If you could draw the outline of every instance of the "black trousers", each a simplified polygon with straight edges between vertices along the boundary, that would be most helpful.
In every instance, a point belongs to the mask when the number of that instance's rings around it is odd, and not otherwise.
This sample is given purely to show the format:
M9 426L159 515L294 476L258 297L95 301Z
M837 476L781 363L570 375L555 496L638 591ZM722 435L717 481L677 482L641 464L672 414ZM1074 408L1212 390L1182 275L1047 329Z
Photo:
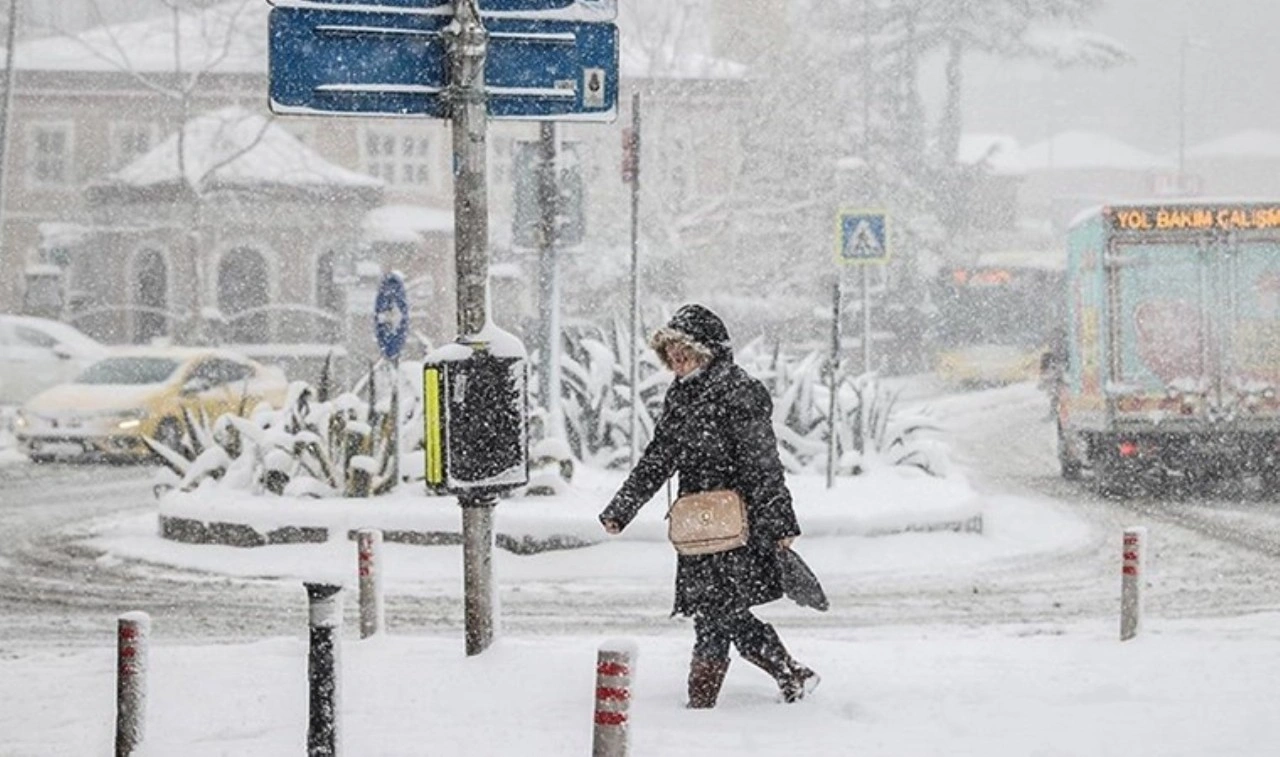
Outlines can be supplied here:
M695 635L694 656L706 659L719 661L728 659L730 646L734 645L744 658L758 657L772 652L772 643L777 637L772 627L752 614L749 608L735 608L725 612L705 613L700 612L694 615Z

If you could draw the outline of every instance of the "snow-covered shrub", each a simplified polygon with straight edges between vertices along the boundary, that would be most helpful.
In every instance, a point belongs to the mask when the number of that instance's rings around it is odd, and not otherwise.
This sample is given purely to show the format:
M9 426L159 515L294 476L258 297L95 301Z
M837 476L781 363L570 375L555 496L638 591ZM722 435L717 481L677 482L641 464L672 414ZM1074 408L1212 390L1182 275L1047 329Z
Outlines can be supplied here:
M630 462L631 353L625 347L630 341L629 328L615 319L602 331L582 329L566 330L562 337L561 370L561 407L563 415L563 437L573 455L593 467L620 468ZM638 425L642 440L648 440L670 378L649 349L639 350L638 376L639 380ZM548 429L536 441L557 436L547 426L549 419L545 408L534 408L535 428Z
M566 331L563 342L561 404L568 454L594 467L621 468L629 463L630 372L629 331L616 321L604 330L578 329ZM842 370L837 372L835 414L837 473L855 476L876 465L903 465L916 467L932 475L946 475L947 454L938 425L930 419L927 409L908 411L897 405L897 397L874 375L853 376ZM791 357L778 344L768 345L758 338L736 352L736 361L769 389L774 401L774 425L784 466L791 472L823 473L827 466L830 405L830 357L818 350ZM640 404L638 420L642 446L649 439L671 376L648 348L639 351ZM535 429L533 443L555 436L544 431L549 421L546 409L534 407L531 428ZM868 422L864 433L861 414L865 405Z
M389 395L390 371L371 369L356 387L367 393L367 400L350 391L328 400L323 379L319 389L302 382L291 383L283 407L277 409L261 403L248 418L240 414L224 414L210 427L206 419L187 417L182 443L171 447L147 439L149 445L180 478L179 488L190 491L206 479L224 479L227 486L280 495L365 497L388 493L398 478L421 478L420 466L399 471L393 463L392 415ZM421 450L420 392L403 379L411 374L402 370L399 407L402 450Z
M897 393L889 390L875 374L852 375L840 369L836 372L835 437L836 473L855 476L876 465L911 466L935 476L945 475L948 467L947 447L940 438L942 429L931 417L927 408L909 411L899 406ZM741 365L770 389L774 402L774 425L784 466L791 472L825 472L827 463L829 430L828 417L831 413L830 356L815 351L789 359L778 346L768 349L758 342L748 344L737 357ZM867 420L864 432L862 416L865 407Z

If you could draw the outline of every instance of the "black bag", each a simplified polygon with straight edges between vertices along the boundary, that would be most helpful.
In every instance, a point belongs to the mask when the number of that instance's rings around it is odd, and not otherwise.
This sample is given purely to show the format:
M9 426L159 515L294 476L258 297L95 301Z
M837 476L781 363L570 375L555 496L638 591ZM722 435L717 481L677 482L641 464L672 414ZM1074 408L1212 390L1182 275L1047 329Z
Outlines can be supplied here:
M822 611L828 610L829 602L819 581L810 568L796 552L788 547L779 549L779 560L781 568L783 589L786 596L800 605Z

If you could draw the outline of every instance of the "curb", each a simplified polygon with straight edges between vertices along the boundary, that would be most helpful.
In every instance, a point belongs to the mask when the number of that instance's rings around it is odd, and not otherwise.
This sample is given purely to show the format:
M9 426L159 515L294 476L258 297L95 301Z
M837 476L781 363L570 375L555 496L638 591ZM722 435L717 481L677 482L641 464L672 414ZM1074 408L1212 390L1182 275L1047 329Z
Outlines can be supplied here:
M245 524L224 522L206 522L191 518L159 514L158 518L160 538L188 544L208 544L252 548L271 545L323 543L329 541L330 529L326 527L304 526L286 526L263 532ZM543 538L536 538L526 535L519 537L499 533L493 538L496 546L516 554L529 555L549 551L584 548L599 543L567 535L553 535ZM387 530L383 532L384 542L423 546L443 546L460 545L463 540L459 532L435 531ZM355 541L356 529L349 529L346 534L348 540Z

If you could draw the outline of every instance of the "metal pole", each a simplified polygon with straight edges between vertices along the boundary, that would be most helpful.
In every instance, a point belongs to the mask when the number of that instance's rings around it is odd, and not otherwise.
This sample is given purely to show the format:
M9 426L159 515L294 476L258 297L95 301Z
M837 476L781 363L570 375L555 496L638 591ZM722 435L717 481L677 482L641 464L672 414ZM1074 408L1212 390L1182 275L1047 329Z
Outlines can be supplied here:
M451 107L455 201L455 243L457 296L457 325L460 338L480 333L487 319L488 231L486 169L486 110L484 74L488 35L481 22L475 0L454 0L455 22L446 33L449 45L451 78L447 96Z
M548 412L548 436L561 436L552 419L554 348L556 338L553 329L553 317L557 252L555 238L557 216L556 199L557 192L555 126L554 122L540 122L539 129L537 175L537 197L539 216L537 235L539 272L538 279L540 332L543 348L541 374L541 389L543 405Z
M488 232L486 169L486 112L484 72L488 35L481 22L476 0L453 0L455 18L447 33L451 79L448 93L451 109L455 195L455 248L457 283L457 322L460 340L478 334L487 322ZM461 494L464 564L464 598L466 654L475 655L484 651L493 641L493 610L491 557L493 542L492 515L497 496L490 494Z
M1180 41L1179 91L1179 135L1178 146L1177 183L1176 192L1180 195L1182 191L1185 161L1186 111L1186 62L1189 39L1185 33Z
M639 400L639 354L638 254L640 179L641 116L640 93L635 91L632 100L632 126L630 150L631 192L630 242L631 246L630 317L630 415L629 432L631 465L635 465L639 458L639 430L638 415Z
M871 343L872 339L871 326L870 288L869 275L869 265L864 263L861 267L862 281L862 301L863 361L864 373L872 372Z
M307 757L337 757L340 753L339 717L340 701L340 688L338 676L340 631L342 618L341 585L304 582L309 604L309 643L308 666L309 710L307 741Z
M390 472L393 488L398 486L400 482L399 470L401 449L400 444L400 410L399 401L400 379L400 363L399 354L391 360L392 372L392 378L390 403L391 427L391 458Z
M1141 585L1145 578L1146 527L1135 527L1126 529L1123 534L1122 561L1121 621L1120 638L1123 641L1134 638L1140 630L1142 609L1141 592Z
M634 650L630 645L613 642L604 644L598 649L592 757L626 757L629 751L629 711L632 695L631 686L634 663Z
M869 167L869 162L871 107L872 66L871 43L870 0L863 0L863 48L862 52L863 72L863 110L862 159Z
M383 540L383 532L378 529L360 529L357 533L358 595L360 634L362 640L383 632L385 621L382 581L381 557Z
M0 104L0 164L0 257L7 247L5 233L5 184L7 180L8 131L12 108L13 92L16 76L14 68L14 53L16 41L16 30L18 23L18 0L10 0L8 27L6 35L5 76L5 92Z
M115 751L115 757L130 757L142 743L145 737L150 625L150 617L144 612L136 611L123 614L118 618L117 637L117 675Z
M833 286L832 333L832 346L829 383L830 389L828 423L829 427L827 465L827 488L831 489L834 485L837 428L836 423L836 403L840 340L841 296L840 276L838 271Z

